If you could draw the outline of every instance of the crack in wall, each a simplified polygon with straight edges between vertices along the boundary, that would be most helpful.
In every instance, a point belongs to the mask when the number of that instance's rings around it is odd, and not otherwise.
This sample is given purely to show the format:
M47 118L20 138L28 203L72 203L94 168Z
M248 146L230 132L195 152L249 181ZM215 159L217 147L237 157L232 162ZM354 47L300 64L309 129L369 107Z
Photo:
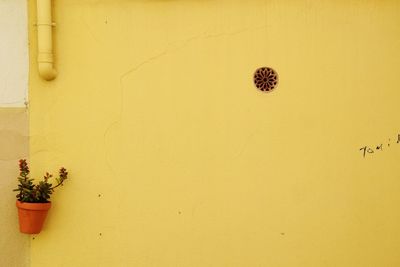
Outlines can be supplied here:
M229 37L237 35L242 34L249 31L255 31L263 29L267 27L266 25L262 25L257 27L248 27L233 31L229 32L224 32L213 34L205 33L193 36L182 41L178 41L174 42L168 44L165 50L149 57L129 69L121 74L119 78L120 96L119 113L116 119L111 122L105 130L103 136L103 142L105 151L105 155L104 153L106 163L113 174L117 174L116 173L110 161L109 152L109 146L107 142L109 138L111 130L121 123L123 115L124 107L124 90L125 92L124 84L124 80L132 74L138 71L143 67L149 64L154 62L172 52L176 52L197 41L216 38Z

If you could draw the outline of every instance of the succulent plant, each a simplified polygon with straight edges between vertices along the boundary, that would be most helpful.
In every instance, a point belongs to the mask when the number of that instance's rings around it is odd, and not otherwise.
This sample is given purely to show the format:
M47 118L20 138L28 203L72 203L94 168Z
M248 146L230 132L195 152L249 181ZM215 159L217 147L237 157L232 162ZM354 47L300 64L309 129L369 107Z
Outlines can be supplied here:
M64 182L68 176L68 172L64 167L60 168L59 172L59 176L55 178L57 184L54 187L49 181L53 176L52 174L46 173L42 181L34 185L34 179L29 178L30 171L26 160L24 159L19 160L19 165L20 173L18 179L19 183L18 187L12 191L18 191L18 194L16 196L18 200L22 202L37 203L45 203L49 202L51 195L56 187L62 186Z

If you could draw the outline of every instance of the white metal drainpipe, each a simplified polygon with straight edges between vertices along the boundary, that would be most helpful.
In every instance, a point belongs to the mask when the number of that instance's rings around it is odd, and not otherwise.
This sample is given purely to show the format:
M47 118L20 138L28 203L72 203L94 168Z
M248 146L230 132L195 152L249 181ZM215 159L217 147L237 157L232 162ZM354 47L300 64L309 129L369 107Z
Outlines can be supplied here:
M51 0L37 0L37 11L38 51L38 65L39 75L44 79L50 81L57 77L57 72L54 68L53 63L53 50L52 27L56 25L52 22L51 9Z

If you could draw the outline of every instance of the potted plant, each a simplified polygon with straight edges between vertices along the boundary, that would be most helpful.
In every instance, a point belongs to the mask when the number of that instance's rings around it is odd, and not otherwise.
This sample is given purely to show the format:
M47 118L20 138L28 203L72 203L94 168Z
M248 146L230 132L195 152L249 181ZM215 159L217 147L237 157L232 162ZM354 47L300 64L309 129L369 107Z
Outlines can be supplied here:
M54 187L48 180L54 176L48 173L47 172L42 181L36 184L32 183L34 179L29 179L29 168L25 159L21 159L19 162L20 173L18 179L19 183L18 188L12 191L18 191L16 204L18 209L18 213L20 229L20 232L30 234L36 234L41 231L44 221L51 206L50 197L56 187L63 186L63 182L67 179L68 173L66 169L62 167L59 171L59 175L56 179L56 184Z

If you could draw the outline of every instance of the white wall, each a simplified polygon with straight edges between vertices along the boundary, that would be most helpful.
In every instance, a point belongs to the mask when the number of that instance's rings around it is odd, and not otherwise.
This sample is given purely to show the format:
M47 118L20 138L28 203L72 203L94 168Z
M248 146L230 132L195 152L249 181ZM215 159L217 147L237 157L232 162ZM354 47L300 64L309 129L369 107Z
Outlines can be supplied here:
M26 0L0 0L0 107L23 107L26 100L27 102L28 74L28 59L27 8L27 4Z

